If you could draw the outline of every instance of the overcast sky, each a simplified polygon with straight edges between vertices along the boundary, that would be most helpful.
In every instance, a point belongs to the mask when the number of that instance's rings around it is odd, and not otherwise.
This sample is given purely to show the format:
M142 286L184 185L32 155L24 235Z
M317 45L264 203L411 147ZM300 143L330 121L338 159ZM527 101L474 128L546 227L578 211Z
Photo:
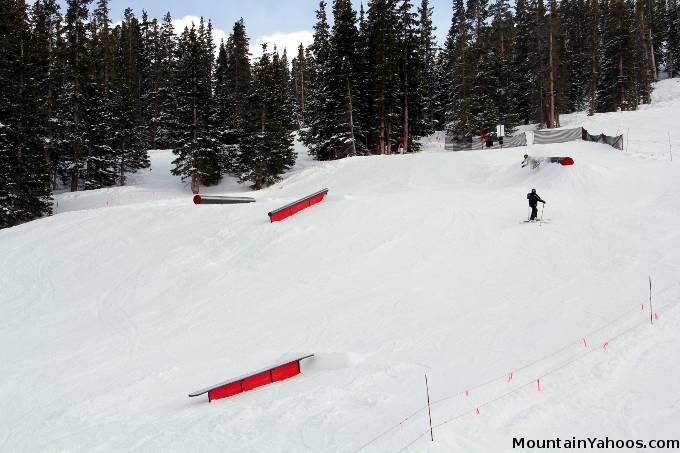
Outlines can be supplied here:
M318 0L143 0L110 0L111 16L114 22L119 21L125 8L130 6L138 17L144 8L151 17L161 18L169 10L179 31L193 19L203 16L212 20L215 31L215 41L218 46L220 38L229 33L235 21L242 17L245 21L247 33L251 39L251 47L254 54L258 53L261 42L275 42L279 48L287 47L289 54L294 54L300 42L306 45L311 42L312 30L315 20L315 12L318 7ZM434 10L433 20L438 29L436 33L440 46L449 28L451 16L452 0L429 0ZM327 14L331 16L332 0L328 0ZM358 12L361 0L352 0ZM411 0L415 4L420 5L420 0ZM62 0L62 9L66 1Z

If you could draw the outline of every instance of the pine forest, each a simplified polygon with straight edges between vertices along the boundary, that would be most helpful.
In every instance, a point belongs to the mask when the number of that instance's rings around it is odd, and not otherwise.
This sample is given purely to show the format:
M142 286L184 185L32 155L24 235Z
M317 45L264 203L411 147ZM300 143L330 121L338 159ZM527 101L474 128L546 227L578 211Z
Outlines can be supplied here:
M294 140L297 136L318 161L362 155L418 152L421 138L439 130L460 138L477 136L503 124L508 132L520 125L535 124L545 128L560 127L560 114L581 111L590 113L632 110L651 102L653 81L680 76L680 10L677 0L521 0L452 0L451 10L437 12L451 17L445 42L437 43L430 0L370 0L357 11L350 0L319 1L313 30L313 44L292 49L263 48L261 58L252 58L245 20L236 21L226 41L215 42L211 21L207 19L175 31L170 13L159 19L126 8L115 27L107 0L68 0L63 10L56 0L0 0L0 229L51 214L53 190L77 191L125 185L129 174L150 167L148 149L172 149L175 157L172 172L196 193L229 175L257 189L272 185L295 164Z

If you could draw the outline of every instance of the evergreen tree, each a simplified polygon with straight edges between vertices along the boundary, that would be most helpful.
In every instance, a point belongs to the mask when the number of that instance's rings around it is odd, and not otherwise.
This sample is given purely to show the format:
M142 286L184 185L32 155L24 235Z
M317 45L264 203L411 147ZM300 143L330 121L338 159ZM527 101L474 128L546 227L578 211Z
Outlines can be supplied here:
M597 93L599 70L599 65L601 58L601 35L600 31L602 20L602 16L600 10L600 0L589 0L589 6L588 6L590 21L589 39L590 45L590 70L588 71L590 80L589 93L589 104L588 115L591 116L595 114L597 102Z
M14 135L12 129L6 124L1 122L7 118L3 118L0 122L0 229L15 225L20 222L20 216L16 207L19 187L17 186L16 173L17 164L14 149ZM6 12L1 9L6 6L7 0L3 0L5 5L0 2L0 16ZM0 83L3 89L7 89L3 82L5 81L0 78ZM4 54L0 58L0 63L5 63ZM4 30L0 32L0 38L5 38ZM0 17L0 22L4 21L5 17ZM5 100L8 93L4 92L4 96ZM0 23L0 29L4 26Z
M635 47L634 30L631 18L631 10L624 0L608 0L603 5L602 58L599 65L601 69L598 85L598 111L634 110L637 106L638 98L635 82Z
M530 105L531 122L535 122L542 126L548 126L548 107L546 100L548 89L547 85L549 61L549 53L548 30L546 16L546 9L543 0L530 0L528 7L531 20L529 30L529 51L528 58L532 62L531 69L531 82L529 95Z
M497 82L497 91L493 97L498 113L498 124L504 124L506 134L511 134L518 121L514 108L512 94L512 59L515 28L510 6L506 0L497 0L490 8L490 14L493 18L491 25L490 45L493 52L489 55L489 62L492 66L493 77Z
M531 40L533 27L535 22L533 16L528 8L526 0L517 0L516 4L515 25L515 35L514 50L512 60L512 75L511 73L512 86L511 97L514 101L514 109L517 119L520 124L528 124L534 120L534 116L532 110L532 88L535 82L535 77L533 69L533 62L529 59L532 52L532 44Z
M491 30L488 24L489 12L486 0L468 0L467 7L467 14L471 35L472 46L470 50L472 57L471 65L472 81L470 96L470 127L469 132L474 135L493 132L499 120L498 108L494 99L500 88L498 76L494 67L499 64L500 60L492 43Z
M560 20L556 0L549 0L548 10L542 0L533 0L528 4L529 18L529 37L530 49L528 55L529 60L532 61L530 90L531 112L534 121L548 128L559 127L559 112L564 101L562 92L567 88L564 79L565 69L561 62L561 51L564 47L560 31Z
M33 24L33 30L30 50L31 54L30 58L33 69L33 80L32 87L35 106L38 116L35 124L39 129L46 155L50 163L50 177L52 188L56 188L58 179L58 164L59 150L56 139L58 135L55 129L56 120L57 101L62 84L62 73L59 68L61 60L60 55L60 49L64 45L61 41L61 30L62 16L56 0L44 0L34 3L32 12Z
M356 46L358 39L358 31L356 27L356 15L349 0L335 0L333 9L334 21L330 42L328 68L329 77L325 79L325 88L326 98L324 115L327 119L327 129L318 132L324 138L315 154L324 158L338 158L355 155L365 150L365 144L356 138L362 136L359 124L354 122L358 114L358 106L355 101L359 96L359 92L356 77L360 62L356 58Z
M226 59L227 65L225 73L225 81L226 85L224 89L228 100L228 107L226 123L222 125L223 131L222 136L226 151L226 169L229 173L238 171L239 148L241 140L245 133L244 117L247 105L251 79L251 69L249 47L249 39L247 35L244 21L241 19L234 24L233 30L226 45Z
M59 166L58 170L64 183L69 184L71 192L79 190L79 184L85 165L89 143L85 118L87 107L86 91L91 77L91 61L88 54L88 40L87 33L88 7L92 0L67 0L67 10L64 22L64 42L61 50L63 59L61 65L63 80L57 103L55 131L59 133L57 140L60 151Z
M399 134L399 148L404 152L418 151L419 147L418 138L426 134L428 129L425 123L423 111L423 100L426 95L425 63L419 51L420 39L420 25L417 14L412 11L413 7L409 0L403 0L398 10L399 19L397 33L399 51L399 69L401 104L401 130Z
M209 20L206 27L201 20L199 32L201 63L201 94L202 102L201 109L205 118L204 122L206 132L202 136L202 146L205 151L203 159L205 163L201 166L207 169L206 174L201 178L203 185L214 185L219 183L225 170L225 147L218 139L218 131L216 121L216 107L214 95L214 61L215 49L212 30L212 24Z
M17 136L18 140L17 147L18 166L17 170L20 193L19 204L14 206L19 208L19 220L23 221L38 218L51 213L51 195L50 172L48 157L45 151L45 132L40 123L42 117L42 107L38 103L40 96L34 83L42 73L41 68L35 62L36 49L30 24L26 4L23 0L17 0L16 5L15 28L21 44L19 67L15 67L15 74L19 90Z
M115 102L115 114L119 120L116 126L115 143L115 151L117 162L118 181L121 186L125 184L126 178L126 173L146 168L150 165L146 149L148 142L147 133L142 114L142 78L140 58L141 34L139 22L129 7L124 13L124 19L119 29L115 61L115 70L117 77L115 90L118 96Z
M437 47L436 38L434 35L436 28L432 22L432 18L434 9L430 7L429 0L421 0L421 4L419 8L419 26L418 58L422 65L423 77L422 121L424 134L431 134L437 129L443 127L442 123L437 121L436 112L442 108L438 104L438 100Z
M546 27L548 36L546 41L548 45L548 64L546 68L547 76L546 86L547 90L545 94L546 98L545 105L547 106L545 119L545 123L548 128L553 128L560 127L559 113L564 102L562 93L564 84L560 76L565 73L562 71L561 56L561 49L564 48L561 36L560 19L556 0L549 0L549 10Z
M647 16L648 22L648 33L652 34L649 38L652 47L651 52L653 57L654 75L653 73L654 81L658 80L657 72L664 62L664 48L667 42L667 32L668 28L667 23L668 17L666 0L641 0L646 2L648 6L648 12ZM632 11L632 7L630 4L628 10Z
M310 148L310 154L321 160L335 159L364 153L366 149L359 119L360 108L357 102L361 93L358 81L363 62L357 56L358 31L356 27L356 15L349 0L335 0L333 8L334 25L330 34L325 14L325 3L321 3L317 14L318 20L313 47L315 51L313 88L309 106L311 114L308 129L302 132L302 138Z
M287 96L291 103L290 107L292 112L296 112L297 106L294 87L292 81L291 64L288 58L287 50L286 47L278 60L283 76L287 83L285 88L287 92ZM296 121L292 121L289 126L291 132L294 132L298 130L299 126ZM276 46L273 51L276 55ZM293 113L294 117L295 119L295 113Z
M438 53L437 60L437 78L438 82L437 99L437 110L435 114L438 123L445 125L451 121L452 110L449 105L449 99L454 81L454 77L461 74L454 73L454 69L457 47L460 43L459 38L461 29L466 29L464 17L465 12L463 0L453 0L452 16L451 23L445 40L443 49Z
M293 119L293 111L288 89L289 82L286 78L277 53L269 54L263 45L263 55L254 67L248 99L249 108L245 112L244 124L247 129L241 145L240 178L242 182L250 181L254 189L258 190L277 182L283 173L295 164L295 154L293 148L293 139L290 129Z
M230 99L228 88L228 58L227 49L223 41L221 41L215 63L214 82L215 123L217 139L222 147L227 150L229 145L230 135L234 133L233 128L229 124L231 110ZM233 167L226 156L227 152L223 166L225 170L233 171Z
M365 144L367 151L376 148L376 144L375 140L371 141L373 136L370 132L372 128L372 119L374 116L373 105L370 98L371 88L371 57L369 53L369 33L367 20L365 10L362 2L359 13L357 30L358 34L356 45L356 67L355 80L357 88L358 97L352 101L356 108L356 116L353 121L359 125L360 134L355 134L356 139Z
M301 43L298 48L298 54L292 61L292 78L293 90L295 97L295 103L296 107L295 112L297 124L301 128L305 123L305 115L306 97L309 90L309 69L304 47Z
M588 92L590 67L590 51L591 41L589 37L589 30L592 25L592 20L585 0L562 0L560 7L561 26L563 31L563 41L564 45L562 56L564 62L566 78L568 82L565 87L565 99L564 112L572 112L581 110L585 107Z
M186 28L180 37L178 49L178 126L180 133L177 148L173 151L177 156L173 163L172 173L186 179L190 179L192 192L198 193L201 185L212 185L219 182L223 169L223 148L218 139L216 123L216 111L212 91L214 46L212 40L211 25L206 27L202 19L197 30L193 23L191 29Z
M436 130L441 130L446 128L446 115L448 103L448 97L449 89L448 85L450 78L448 71L449 62L447 56L446 49L442 49L437 52L436 56L434 72L435 83L434 96L433 125Z
M155 64L156 79L157 83L153 94L156 110L151 120L151 127L155 129L155 147L164 148L174 147L175 141L175 132L177 128L177 106L176 75L177 71L176 52L177 43L171 16L169 12L164 16L160 29Z
M471 106L472 79L474 67L474 55L471 45L470 25L467 19L467 14L463 0L455 0L455 5L453 19L447 40L445 51L448 55L448 74L450 74L446 119L447 123L447 132L451 135L463 137L471 137L476 131L472 129Z
M23 0L13 1L2 0L0 4L0 92L0 182L0 228L14 225L50 213L50 176L39 124L40 115L36 108L35 92L30 87L37 69L31 63L31 33L26 5Z
M669 0L667 14L668 14L667 29L668 44L667 45L667 51L665 59L669 77L677 77L680 73L680 7L677 0Z
M310 88L307 98L307 129L301 130L300 136L302 141L310 149L309 153L322 161L331 157L326 154L328 148L324 143L327 137L331 135L326 132L333 128L333 117L328 115L329 109L327 105L328 100L329 80L331 69L330 54L330 28L327 20L326 9L326 4L324 0L320 0L319 7L316 13L317 22L314 26L314 38L310 50L312 58L308 58L310 66Z
M371 123L370 141L376 144L376 153L381 154L391 154L397 143L399 126L402 118L400 114L401 106L399 66L400 53L398 44L397 27L399 21L396 8L396 0L375 0L369 5L367 25L367 35L371 85L369 95L370 109L372 116Z
M156 148L156 128L153 122L157 108L155 96L157 83L157 75L154 69L155 58L158 52L159 38L159 32L157 20L154 19L150 20L146 11L142 9L142 14L141 19L138 23L139 31L139 38L137 56L137 63L139 83L139 100L142 122L144 129L145 137L147 141L146 147Z
M645 9L642 2L638 1L633 5L629 3L628 7L631 12L634 11L635 18L630 20L634 27L629 31L634 37L635 45L634 49L631 53L634 59L633 63L637 69L635 74L638 94L638 98L645 104L651 103L651 93L656 71L654 65L654 60L652 56L651 41L647 32L645 31L649 29L645 15Z
M115 77L114 68L115 38L110 28L108 0L99 0L93 13L90 25L90 57L92 61L91 67L92 73L86 88L86 115L85 122L87 126L88 150L85 160L86 164L82 176L84 189L93 189L110 186L116 184L118 173L118 161L115 150L115 145L116 126L119 120L114 104L117 95L112 86L112 82Z

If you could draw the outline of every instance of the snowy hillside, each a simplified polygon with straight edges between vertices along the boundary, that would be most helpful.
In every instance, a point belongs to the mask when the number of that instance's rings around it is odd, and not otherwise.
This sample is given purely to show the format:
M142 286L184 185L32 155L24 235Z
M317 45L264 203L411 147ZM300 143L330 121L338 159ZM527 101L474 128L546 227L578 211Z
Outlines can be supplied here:
M669 140L675 153L680 157L680 135L678 115L678 100L680 96L680 78L665 80L656 84L656 88L652 94L652 105L640 105L640 110L636 111L601 113L588 118L585 112L561 116L561 123L563 127L583 126L591 133L614 135L624 134L624 145L627 153L659 159L669 160Z
M0 232L0 452L123 452L392 452L511 452L513 437L531 439L606 437L614 439L680 439L680 153L672 163L667 152L668 135L680 116L679 80L660 82L654 105L638 112L563 117L563 125L584 124L593 133L631 130L629 153L594 143L577 142L493 151L362 157L318 164L306 158L278 185L253 193L229 180L208 192L249 194L257 203L233 206L193 206L189 189L169 174L170 151L153 151L152 170L138 176L129 187L58 195L57 215ZM300 376L220 401L186 397L189 392L262 367L287 354L313 351ZM325 201L282 222L269 224L267 212L326 186L330 191ZM533 172L519 167L525 151L536 156L573 156L574 167L550 165ZM526 193L534 186L545 200L545 224L520 224L527 214ZM429 380L435 443L429 439L424 373ZM648 275L652 277L655 324L650 326ZM434 138L425 149L436 150L441 140Z

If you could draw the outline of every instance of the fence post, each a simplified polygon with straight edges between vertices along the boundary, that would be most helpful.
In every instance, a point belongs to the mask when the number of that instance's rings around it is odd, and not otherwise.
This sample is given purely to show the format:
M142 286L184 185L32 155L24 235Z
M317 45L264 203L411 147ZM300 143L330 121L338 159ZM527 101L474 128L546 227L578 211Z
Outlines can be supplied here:
M430 399L429 392L429 387L426 373L425 375L425 379L427 396L428 414L429 418L429 429L431 436L432 443L434 441L433 436L432 422L431 415Z
M651 276L649 276L649 295L650 315L650 322L652 326L653 324L653 315L652 296L652 287Z

